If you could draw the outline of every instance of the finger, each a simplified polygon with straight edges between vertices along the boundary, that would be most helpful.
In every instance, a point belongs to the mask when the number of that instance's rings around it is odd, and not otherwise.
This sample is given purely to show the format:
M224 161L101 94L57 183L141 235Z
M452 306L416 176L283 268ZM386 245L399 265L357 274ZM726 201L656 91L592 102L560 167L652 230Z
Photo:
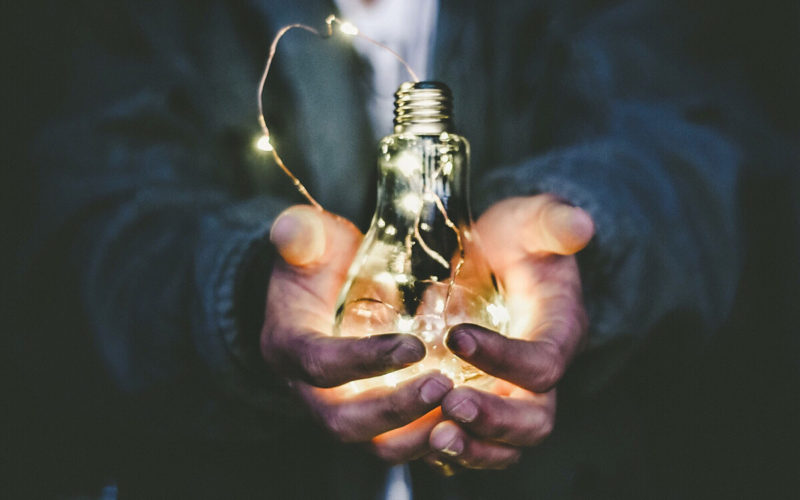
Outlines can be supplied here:
M418 459L430 453L431 451L428 441L432 429L442 421L442 409L438 407L423 416L402 427L381 434L372 439L370 447L374 454L386 461L395 464L403 463Z
M442 410L445 417L456 421L474 436L515 446L530 446L537 445L551 433L555 420L555 394L534 394L518 389L512 397L504 397L467 387L459 387L446 395L442 403Z
M310 265L318 261L325 254L326 244L326 234L319 209L309 206L299 205L288 208L277 217L272 226L270 233L270 240L275 246L282 258L292 266L303 266Z
M344 442L365 442L384 432L404 426L425 414L440 404L442 398L453 386L452 381L440 373L432 372L412 379L394 388L389 387L374 389L349 398L344 398L335 391L315 388L304 384L298 384L298 390L317 414L326 428L336 437Z
M457 424L451 421L444 421L436 426L430 434L430 446L439 451L463 467L475 469L503 469L517 462L521 455L521 451L517 448L503 444L474 438L470 436Z
M358 338L348 337L334 337L309 333L296 334L262 335L262 351L265 358L276 371L289 378L302 380L318 387L334 387L353 380L373 377L408 366L424 358L426 351L424 344L415 336L406 334L385 334Z
M449 331L445 342L449 349L464 360L490 374L533 392L545 392L551 389L562 377L568 361L567 355L552 338L571 338L569 334L556 333L539 335L537 340L524 340L506 337L500 334L479 326L470 324L462 324L454 327ZM553 323L551 328L570 328L567 324Z
M503 262L512 262L521 259L527 254L544 252L565 255L573 254L585 247L594 235L594 224L590 216L582 209L569 205L553 195L546 194L534 196L509 198L494 205L478 220L478 229L483 243L489 247L489 252L498 255L497 259ZM518 245L508 245L508 234L518 235Z

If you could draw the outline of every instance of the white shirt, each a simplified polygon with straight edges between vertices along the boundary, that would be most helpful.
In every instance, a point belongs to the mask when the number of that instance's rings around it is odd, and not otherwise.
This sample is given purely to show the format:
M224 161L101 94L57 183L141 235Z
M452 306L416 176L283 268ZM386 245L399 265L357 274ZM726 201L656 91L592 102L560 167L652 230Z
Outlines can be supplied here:
M391 48L406 60L422 81L430 77L432 66L432 53L435 40L435 32L438 10L438 0L335 0L343 19L352 23L365 35ZM374 133L380 138L392 132L392 125L394 93L402 82L413 80L400 61L387 51L356 36L353 40L356 51L369 62L372 68L372 92L368 100L368 110Z

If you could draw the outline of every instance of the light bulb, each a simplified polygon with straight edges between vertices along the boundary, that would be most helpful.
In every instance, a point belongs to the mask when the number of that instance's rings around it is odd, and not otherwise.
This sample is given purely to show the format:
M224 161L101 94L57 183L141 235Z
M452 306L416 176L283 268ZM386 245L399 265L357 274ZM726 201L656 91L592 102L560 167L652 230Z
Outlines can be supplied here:
M468 197L468 142L452 131L452 99L448 87L435 81L402 84L395 96L395 133L381 139L378 162L379 174L377 207L370 226L352 264L338 300L334 334L345 336L362 336L389 333L412 333L422 340L428 352L421 362L391 374L350 383L354 391L376 386L390 386L429 369L438 369L458 384L467 383L482 385L491 379L476 368L462 361L445 347L444 338L450 327L462 323L478 324L505 334L508 328L508 314L496 281L473 230Z

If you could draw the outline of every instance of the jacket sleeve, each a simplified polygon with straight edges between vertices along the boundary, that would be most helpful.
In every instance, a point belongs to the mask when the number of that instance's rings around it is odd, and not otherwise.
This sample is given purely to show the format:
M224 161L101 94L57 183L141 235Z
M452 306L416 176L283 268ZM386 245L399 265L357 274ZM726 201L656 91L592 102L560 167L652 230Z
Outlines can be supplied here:
M296 408L280 381L260 363L258 341L272 256L267 237L272 219L295 199L266 182L268 194L254 195L246 168L272 169L269 158L250 158L251 144L258 131L255 113L255 58L240 56L247 51L237 45L231 18L224 12L207 12L179 17L175 2L153 7L142 1L136 9L99 7L89 36L73 53L66 102L44 128L34 148L40 176L39 224L32 254L55 256L58 266L67 269L68 281L58 285L72 287L70 303L48 305L48 311L78 307L109 376L128 405L129 421L145 420L149 427L174 436L191 435L214 439L254 441L280 431L271 424L293 415ZM214 27L194 28L191 21L197 18L214 18Z
M479 180L482 208L501 198L549 191L590 212L596 224L596 235L591 245L578 256L590 320L588 353L615 350L616 361L596 365L608 373L589 375L598 384L621 366L660 321L677 314L693 318L694 344L720 326L731 308L739 271L739 241L736 219L736 180L744 154L726 117L732 89L714 82L710 68L698 68L681 48L685 41L684 19L675 18L675 8L662 15L648 2L621 2L609 6L601 3L584 12L555 18L548 24L542 52L545 62L535 89L531 141L537 144L537 153L495 169Z

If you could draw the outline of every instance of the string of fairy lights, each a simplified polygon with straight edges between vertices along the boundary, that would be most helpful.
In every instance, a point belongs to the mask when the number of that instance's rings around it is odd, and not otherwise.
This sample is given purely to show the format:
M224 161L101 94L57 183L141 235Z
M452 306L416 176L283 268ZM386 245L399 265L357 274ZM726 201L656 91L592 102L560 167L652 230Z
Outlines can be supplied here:
M256 147L263 151L271 153L276 163L291 180L297 191L317 209L322 209L321 205L314 199L302 183L285 164L270 140L270 132L265 119L263 107L263 94L269 72L276 54L278 43L290 30L297 29L306 31L324 39L331 38L335 34L334 25L338 26L338 31L347 36L358 37L391 53L404 67L415 82L419 82L418 76L406 61L396 51L384 44L362 33L356 26L349 22L341 20L334 15L330 15L325 19L326 31L322 33L313 27L300 23L296 23L285 26L279 30L271 43L266 63L259 82L257 93L258 117L259 124L263 134L256 143Z

